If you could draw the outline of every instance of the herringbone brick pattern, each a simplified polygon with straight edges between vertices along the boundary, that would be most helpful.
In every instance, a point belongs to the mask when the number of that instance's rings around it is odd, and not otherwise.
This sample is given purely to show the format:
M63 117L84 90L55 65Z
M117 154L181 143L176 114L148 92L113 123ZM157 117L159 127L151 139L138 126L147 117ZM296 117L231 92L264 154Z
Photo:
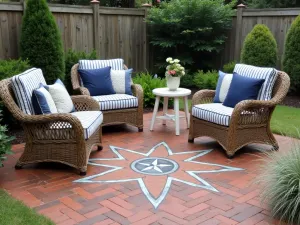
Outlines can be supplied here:
M178 182L173 182L169 192L164 200L156 210L142 192L137 182L105 184L93 183L74 183L73 181L81 178L71 169L65 166L52 163L28 166L21 170L14 170L14 164L22 152L24 144L13 146L14 155L8 157L4 167L0 169L0 186L8 191L15 197L42 214L46 215L59 225L69 225L78 224L82 225L127 224L159 224L163 225L182 224L195 224L212 225L217 224L228 225L277 224L269 215L268 208L260 203L258 187L252 181L257 175L258 156L261 154L256 149L268 148L260 145L254 145L240 151L233 160L227 159L222 149L211 139L206 138L196 139L195 143L191 144L186 141L188 133L182 120L181 135L175 137L173 124L162 125L157 122L154 133L149 131L149 126L151 114L144 114L145 126L143 133L139 133L133 128L123 126L111 127L104 129L104 150L100 152L93 152L90 158L107 158L116 157L108 146L112 145L146 153L154 145L163 141L167 143L174 152L210 149L214 149L214 151L201 159L202 161L246 169L237 173L224 173L206 174L202 177L221 192L217 193L191 186ZM281 151L288 150L291 143L288 138L277 136ZM96 174L107 170L107 168L89 166L88 175Z

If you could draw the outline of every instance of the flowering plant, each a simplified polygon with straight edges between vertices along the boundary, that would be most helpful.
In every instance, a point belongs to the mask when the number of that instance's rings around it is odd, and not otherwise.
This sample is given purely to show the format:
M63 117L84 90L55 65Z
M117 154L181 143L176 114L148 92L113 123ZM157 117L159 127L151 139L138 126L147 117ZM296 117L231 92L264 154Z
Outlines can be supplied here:
M180 77L185 75L185 68L179 64L180 60L176 59L173 59L170 57L166 59L166 63L167 61L169 64L166 68L166 74L165 72L166 77L170 76L175 77Z

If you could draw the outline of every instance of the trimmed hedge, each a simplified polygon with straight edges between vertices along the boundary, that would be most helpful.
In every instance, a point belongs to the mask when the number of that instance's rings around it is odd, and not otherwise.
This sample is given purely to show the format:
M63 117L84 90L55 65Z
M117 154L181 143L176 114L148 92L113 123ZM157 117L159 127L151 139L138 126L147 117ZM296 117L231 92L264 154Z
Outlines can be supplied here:
M277 44L275 39L268 27L262 24L257 24L253 29L247 36L244 43L241 55L241 62L247 64L256 66L271 67L276 67L277 59Z
M54 18L48 7L46 0L27 0L27 6L23 18L21 35L20 44L21 55L22 59L28 59L31 65L38 68L41 68L47 83L52 83L58 78L64 80L65 75L64 54L63 49L62 42L59 30Z
M300 61L299 63L300 55L300 16L298 16L294 21L291 26L290 30L289 30L286 38L283 65L283 71L284 71L290 76L291 80L291 84L290 91L294 93L299 95L300 93Z

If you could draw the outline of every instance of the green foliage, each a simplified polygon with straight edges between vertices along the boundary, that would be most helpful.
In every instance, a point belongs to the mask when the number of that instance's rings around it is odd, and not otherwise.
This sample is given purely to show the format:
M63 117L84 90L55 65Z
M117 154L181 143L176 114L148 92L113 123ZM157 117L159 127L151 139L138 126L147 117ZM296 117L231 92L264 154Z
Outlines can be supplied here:
M206 89L215 90L217 85L218 77L218 71L214 70L204 73L203 70L199 70L194 76L195 77L194 80L195 85L201 90L202 89Z
M246 3L247 3L249 7L254 8L285 8L300 7L300 2L296 0L247 0Z
M25 205L25 204L20 201L16 200L3 190L0 189L0 201L1 205L0 210L1 225L54 225L56 224L49 219L42 215L40 215L33 209L31 209Z
M16 60L0 60L0 80L12 77L13 76L21 73L30 68L29 61L27 60L23 60L20 59Z
M235 1L229 4L224 4L224 0L174 0L167 2L162 2L159 7L152 7L149 11L146 21L150 27L151 44L158 49L160 57L157 63L158 68L166 68L165 58L172 56L181 59L181 63L188 69L195 69L200 67L198 66L205 66L210 63L204 60L211 58L210 61L213 61L212 55L220 51L223 47L224 41L225 43L227 31L231 28L234 11L232 7L235 3Z
M285 49L283 63L283 70L290 76L291 80L291 85L290 90L295 93L300 94L300 65L299 61L300 57L300 44L299 46L300 40L300 16L298 16L293 22L289 31L288 32L285 43Z
M247 36L244 43L241 55L241 59L242 63L256 66L271 67L275 67L277 62L277 44L275 39L268 27L262 24L257 24L253 29Z
M47 2L51 3L62 4L77 5L90 5L90 1L92 0L47 0Z
M233 73L235 65L236 65L236 61L231 61L233 62L230 62L224 65L222 71L226 73Z
M73 65L77 64L80 59L97 59L97 55L95 50L94 50L90 53L82 52L78 52L74 50L70 49L69 49L67 53L65 55L65 67L66 75L64 83L69 93L72 94L73 91L71 81L71 70L73 66Z
M186 75L181 78L180 87L191 88L195 87L194 78L194 74L190 73L187 73Z
M58 27L52 14L49 10L46 0L28 0L26 9L23 17L20 46L21 54L22 59L28 59L31 65L38 68L42 69L44 76L47 82L52 83L58 78L64 80L65 73L64 56L61 37L59 32Z
M271 214L274 218L278 219L282 222L286 222L289 224L300 224L300 154L300 148L299 144L295 144L292 148L287 150L289 151L279 152L267 153L267 157L263 157L260 163L260 171L259 176L257 180L260 185L261 189L261 194L263 202L267 204L270 208Z
M8 137L6 134L7 129L6 126L4 126L0 125L0 167L3 166L3 161L5 160L5 156L3 155L11 153L11 147L10 142L15 138L11 137ZM1 118L1 110L0 113L0 123L2 119Z
M142 86L144 93L144 107L146 108L150 108L154 106L155 102L155 96L152 92L153 89L157 88L166 87L166 81L165 79L157 78L153 78L153 76L151 74L147 73L140 73L133 77L133 81L135 84L139 84Z
M19 59L17 60L0 60L0 80L1 80L12 77L13 76L21 73L30 68L30 66L28 60L22 61L24 60ZM3 121L5 121L5 124L10 125L8 126L15 125L16 125L16 122L9 111L4 106L0 98L0 112L2 109L3 113Z

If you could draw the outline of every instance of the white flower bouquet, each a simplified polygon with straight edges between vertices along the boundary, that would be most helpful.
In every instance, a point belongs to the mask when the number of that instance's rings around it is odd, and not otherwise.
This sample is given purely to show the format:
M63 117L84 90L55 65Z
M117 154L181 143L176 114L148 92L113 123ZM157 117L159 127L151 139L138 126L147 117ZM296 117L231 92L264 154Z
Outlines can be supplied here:
M167 61L169 64L166 68L166 74L165 72L166 77L170 77L168 76L175 77L181 77L185 75L185 68L179 64L180 60L176 59L173 59L170 57L166 59L166 63Z

